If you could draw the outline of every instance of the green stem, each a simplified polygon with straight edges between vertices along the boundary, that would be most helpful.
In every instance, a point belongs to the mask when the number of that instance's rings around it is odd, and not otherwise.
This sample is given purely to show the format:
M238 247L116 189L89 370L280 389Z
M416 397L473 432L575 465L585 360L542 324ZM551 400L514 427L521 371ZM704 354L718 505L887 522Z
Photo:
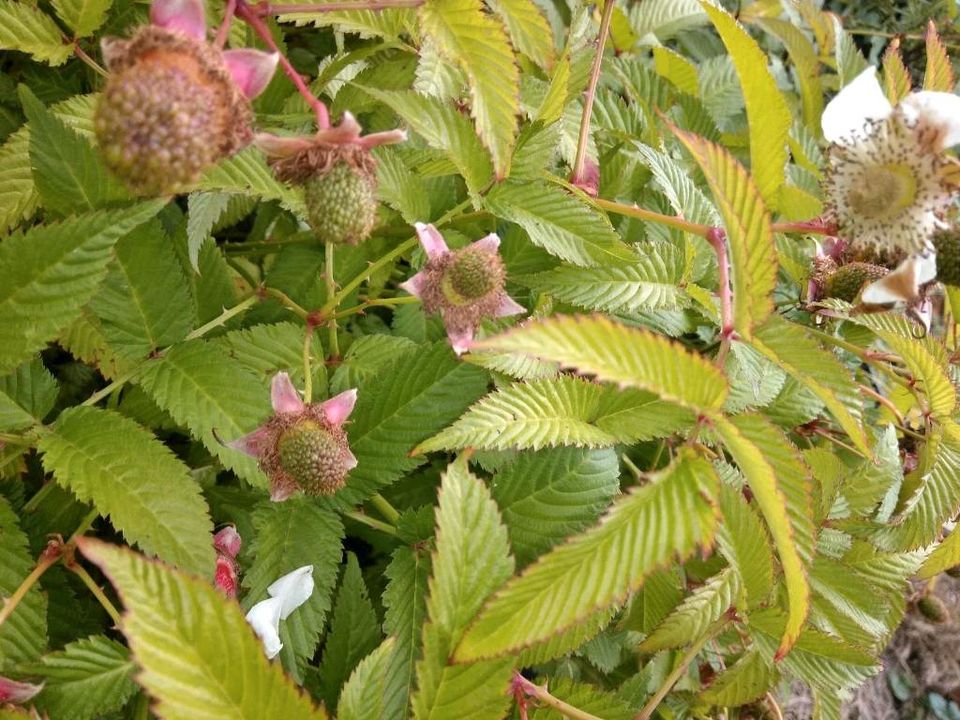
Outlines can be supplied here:
M304 402L308 404L312 402L312 369L311 365L312 355L313 326L308 323L306 327L305 339L303 349L304 383Z
M265 287L261 291L263 294L279 301L282 305L302 319L306 321L311 316L309 312L293 300L284 292L275 288Z
M692 233L706 238L709 232L714 230L713 226L691 222L676 216L672 216L641 208L635 205L630 205L602 199L596 199L592 202L602 209L609 212L658 223L683 231Z
M584 99L584 104L579 131L575 158L571 180L575 183L581 182L586 158L586 150L589 138L590 123L602 62L606 40L608 35L614 8L616 4L613 0L605 0L601 20L596 51Z
M7 598L0 610L0 628L5 622L13 613L29 591L49 568L58 562L62 551L55 553L44 552L36 566L9 598Z
M395 526L401 514L382 496L378 492L371 497L371 502L384 517L389 522Z
M75 562L66 564L67 569L76 574L83 583L90 591L98 601L111 618L115 625L119 625L121 620L120 614L116 608L90 575L82 566Z
M52 490L55 484L54 480L50 480L43 485L23 506L23 515L34 511L42 501Z
M363 513L355 511L346 511L343 515L360 523L390 535L396 536L397 532L396 528L389 524L375 519L368 516Z
M523 677L520 673L515 673L513 683L517 689L527 696L535 699L540 703L557 711L570 720L603 720L603 719L573 706L551 695L545 686L539 686Z
M325 249L325 270L324 277L326 285L328 303L331 298L336 298L336 284L334 274L334 243L327 241ZM335 314L329 317L327 321L328 327L329 353L329 357L334 360L340 357L337 320Z
M378 299L366 301L360 304L339 312L332 317L338 320L356 314L361 314L367 309L373 307L388 307L407 304L412 304L420 302L419 298L412 296L401 296L399 297Z

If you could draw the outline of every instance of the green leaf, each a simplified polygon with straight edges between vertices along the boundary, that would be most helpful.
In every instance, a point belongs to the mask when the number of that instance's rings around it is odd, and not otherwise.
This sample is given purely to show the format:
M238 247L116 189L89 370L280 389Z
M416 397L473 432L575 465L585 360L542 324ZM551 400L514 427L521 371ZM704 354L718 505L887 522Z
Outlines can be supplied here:
M465 635L456 652L457 661L467 661L510 653L546 639L583 620L598 610L621 602L641 585L647 575L676 556L687 557L698 547L710 546L716 527L716 516L710 499L716 495L718 482L715 470L705 461L685 454L676 463L615 503L600 524L542 556L520 576L512 579L493 596Z
M348 552L346 566L336 601L319 669L321 682L320 693L326 707L336 712L341 687L361 660L379 646L381 637L379 621L367 593L356 556ZM385 653L379 662L386 664L389 658Z
M53 407L58 395L58 383L39 359L35 359L21 365L11 374L0 378L0 430L17 430L39 423Z
M814 393L830 411L858 448L870 455L870 450L862 423L862 397L851 373L833 354L821 349L818 343L808 335L804 328L784 320L778 316L773 316L761 327L756 329L752 345Z
M718 528L717 537L720 551L738 575L745 594L748 608L753 608L768 602L773 586L773 556L769 538L763 528L761 520L752 506L748 504L739 490L725 485L721 487L719 499L723 521Z
M222 352L216 344L198 340L177 344L156 361L148 363L143 369L139 381L148 394L179 423L185 426L226 466L257 487L266 487L266 480L258 468L256 460L221 444L214 433L229 441L239 438L254 429L271 414L268 391L263 383L240 363Z
M926 63L922 85L924 90L944 92L954 92L954 76L951 61L935 27L931 19L925 33Z
M657 244L649 248L649 252L632 263L588 268L573 267L565 265L544 273L514 279L529 285L539 292L549 293L559 300L579 307L614 312L635 312L658 309L675 309L681 306L685 294L678 286L684 275L684 258L671 245Z
M272 717L288 720L321 720L328 717L286 678L279 664L271 664L264 655L262 645L246 622L238 604L223 597L210 582L184 574L145 559L132 552L85 537L79 543L83 554L102 569L117 589L126 611L122 628L141 671L136 678L155 700L154 713L165 720L190 720L201 717L213 720L259 720Z
M0 290L0 346L0 373L14 368L70 324L93 294L106 272L114 243L158 212L165 201L152 201L129 208L91 213L33 228L25 234L11 237L0 245L0 277L5 278Z
M256 539L251 549L254 561L243 577L242 585L249 590L241 604L246 611L257 602L267 598L267 587L283 575L305 565L313 565L314 591L308 601L285 620L281 627L281 639L284 645L280 655L285 668L297 680L302 679L305 666L315 653L326 617L330 609L342 553L341 546L344 531L339 516L317 505L314 499L301 495L280 503L262 502L254 512L252 521L257 531Z
M552 184L542 181L516 182L508 181L495 186L483 199L484 204L491 213L505 220L516 223L526 231L533 243L554 255L575 265L586 267L601 265L617 265L637 263L637 254L619 238L606 216L570 193Z
M778 38L785 46L795 69L795 77L800 90L804 123L815 132L819 134L820 120L824 107L822 86L820 80L820 61L813 43L801 29L790 22L773 18L761 18L757 20L758 25Z
M130 196L120 183L108 171L96 151L87 139L79 135L45 107L26 86L21 85L19 91L22 106L30 124L29 152L36 186L45 207L63 215L97 209L116 201L129 200Z
M109 267L107 276L99 292L89 304L98 317L109 348L122 357L134 359L145 358L153 352L183 339L195 325L194 308L179 261L159 221L154 220L141 226L120 240L115 247L116 258Z
M690 171L670 155L634 140L632 147L652 174L656 185L666 197L675 211L692 222L715 225L720 221L717 211L701 189L697 187L690 175Z
M404 8L372 10L346 10L333 12L295 13L283 14L282 19L286 22L294 22L299 25L310 23L316 27L334 26L338 32L356 33L362 38L383 37L389 39L399 39L401 34L409 31L416 26L416 16L413 10Z
M405 221L412 224L419 221L424 221L431 217L430 196L422 179L407 166L400 151L393 147L381 146L374 153L378 161L377 170L378 197L399 212Z
M733 606L740 589L738 575L728 568L707 581L683 601L639 646L640 651L650 653L669 648L679 648L700 638Z
M548 70L553 64L555 52L553 41L553 32L541 10L533 0L487 0L487 3L505 24L514 47L520 52L525 54L544 70Z
M263 153L255 147L249 147L232 156L224 159L205 173L198 186L198 190L211 191L218 191L251 195L262 200L278 200L286 207L302 215L304 209L302 195L277 180L265 161Z
M0 148L0 232L5 232L33 213L39 203L39 197L35 188L29 154L29 128L25 126L9 136L6 141Z
M749 339L755 326L760 325L773 311L772 293L775 287L778 267L769 215L756 186L750 176L726 149L697 136L674 128L674 132L695 158L703 170L723 217L729 251L734 328L742 337Z
M331 394L342 392L375 379L377 375L416 347L413 342L404 337L381 334L362 336L351 344L331 379Z
M755 415L741 415L730 419L719 416L713 416L714 427L743 473L764 518L780 557L789 600L789 614L777 654L779 658L785 655L795 643L808 612L810 591L805 569L812 559L814 543L809 473L796 450L779 430L762 417Z
M58 15L74 32L74 38L86 37L93 34L104 22L112 4L111 0L54 0L53 5Z
M757 43L735 19L721 8L702 1L703 7L719 33L734 63L743 93L750 132L751 173L757 189L768 207L776 207L777 197L785 178L784 171L787 158L787 139L793 120L790 110L773 77L767 68L768 59Z
M59 28L50 17L35 7L15 0L0 0L0 50L15 50L31 54L36 59L54 65L60 65L72 55L72 46L65 43Z
M369 86L359 85L363 91L388 106L402 118L414 132L422 136L429 146L441 151L453 164L466 183L469 190L474 195L479 194L489 182L492 172L490 154L480 141L468 119L452 105L431 97L427 97L410 92L399 92L383 91Z
M467 470L465 458L449 466L443 475L437 512L436 548L427 604L428 621L423 630L424 656L417 665L418 689L412 700L415 719L457 717L495 720L503 717L509 702L507 688L514 663L513 658L486 660L465 664L450 665L448 661L467 627L492 591L513 574L514 564L510 555L506 528L501 523L497 508L484 484Z
M719 674L709 686L699 694L700 700L717 706L726 707L743 705L760 698L779 680L779 674L773 664L765 659L758 649L750 649L733 665Z
M188 253L189 262L195 273L199 273L199 256L201 248L209 237L214 227L227 208L231 198L231 194L216 192L193 192L188 197L188 219L187 223Z
M583 683L576 683L567 678L562 678L548 684L550 694L583 712L605 720L631 720L635 714L630 706L615 694ZM569 716L558 711L547 707L533 707L529 716L531 720L566 720Z
M474 343L477 349L519 353L558 363L581 373L593 375L599 380L644 389L655 393L665 400L696 411L721 407L726 399L727 385L724 376L714 364L657 334L643 329L627 327L602 316L561 316L528 323L505 333Z
M0 628L0 670L15 663L33 660L42 653L47 643L47 599L36 583ZM5 497L0 494L0 598L10 598L36 565L31 554L27 537L20 528L17 515Z
M437 42L439 50L452 62L458 63L466 73L470 87L472 114L475 120L477 132L491 153L497 177L501 179L509 173L509 166L516 137L519 108L519 69L503 26L484 12L482 0L428 0L419 9L420 30Z
M955 528L937 545L924 562L918 574L922 578L926 579L931 578L946 570L960 565L960 533Z
M518 564L523 566L568 536L578 533L597 520L619 491L619 462L613 449L587 450L561 448L521 454L517 460L495 476L492 485L492 494L501 511Z
M19 667L20 671L42 679L43 691L33 700L37 707L51 717L68 717L74 720L89 720L120 709L138 689L132 679L135 666L124 646L102 635L95 635L68 644L60 651L45 655L39 662Z
M395 650L396 638L387 638L382 644L359 663L344 686L339 698L338 713L339 720L384 720L386 711L385 687L387 680L390 660Z
M449 424L485 391L487 380L482 370L457 360L445 340L415 352L406 354L372 382L361 387L348 430L351 448L360 463L351 473L346 486L337 496L347 502L362 501L378 489L392 483L422 463L424 459L410 457L410 453L417 444Z
M187 467L149 432L134 422L112 411L82 406L77 406L64 411L38 445L46 471L53 473L55 480L85 502L90 502L132 543L174 565L202 576L213 575L212 524L207 506Z
M648 34L654 35L657 41L664 42L683 30L707 23L707 19L698 0L650 0L630 7L630 22L637 37L643 41Z

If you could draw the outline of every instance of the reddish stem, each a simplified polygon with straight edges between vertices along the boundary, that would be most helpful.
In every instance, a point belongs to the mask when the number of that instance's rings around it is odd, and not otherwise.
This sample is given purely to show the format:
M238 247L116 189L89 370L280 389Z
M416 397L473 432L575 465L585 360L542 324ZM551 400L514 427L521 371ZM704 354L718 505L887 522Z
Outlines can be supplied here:
M237 0L227 0L226 6L223 19L215 37L214 44L216 48L221 49L225 46L233 20L235 16Z
M733 337L734 331L732 308L732 292L730 284L730 270L725 232L719 228L711 228L706 235L706 239L714 249L718 260L719 294L721 305L721 340L727 340Z
M250 6L251 10L261 17L273 16L283 14L335 12L350 10L378 10L402 8L414 8L423 5L426 0L358 0L354 2L345 2L292 4L285 4L275 5L265 2Z
M242 0L236 0L236 15L246 22L271 50L278 53L280 63L285 73L294 84L298 91L315 113L318 129L322 130L330 127L329 115L326 105L313 94L302 78L283 53L279 49L269 30L255 10L250 7Z

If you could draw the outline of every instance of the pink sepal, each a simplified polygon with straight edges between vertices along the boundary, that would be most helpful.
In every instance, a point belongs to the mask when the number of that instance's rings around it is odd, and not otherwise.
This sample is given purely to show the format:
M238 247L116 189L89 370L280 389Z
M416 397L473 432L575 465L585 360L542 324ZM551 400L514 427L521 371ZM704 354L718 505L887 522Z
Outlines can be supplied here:
M279 60L279 52L269 53L252 49L237 49L223 52L222 57L235 82L245 96L250 99L254 98L263 92L271 81Z
M37 685L15 681L0 675L0 705L7 703L16 704L22 704L28 701L38 694L43 689L43 684Z
M224 555L218 555L216 561L216 566L214 578L214 585L219 590L228 598L235 598L237 594L238 579L237 574L237 569L235 561L229 557Z
M426 280L426 275L422 270L406 281L400 284L399 287L410 294L418 298L422 298L423 291Z
M471 247L484 251L497 252L499 248L501 241L499 237L496 233L491 233L471 244Z
M349 448L347 448L344 453L344 465L347 470L351 470L358 466L358 460Z
M270 478L270 500L274 502L281 502L286 500L297 492L299 489L295 482L290 478L282 475Z
M272 406L275 413L297 413L302 412L305 406L297 391L290 380L289 375L285 372L279 372L274 377L271 384L271 396Z
M473 342L474 336L474 329L461 332L452 331L448 329L448 337L453 350L458 356L469 350Z
M442 236L436 228L431 224L418 223L414 225L420 242L429 259L433 259L449 252L449 249Z
M241 548L242 540L234 525L227 525L215 534L213 541L215 549L220 553L234 559L238 554Z
M357 397L357 389L350 389L339 394L323 402L320 407L328 421L335 426L339 426L345 421L352 411L355 405Z
M501 298L500 304L497 310L496 317L502 317L511 316L517 314L525 313L526 309L507 295L503 294Z
M366 149L370 149L381 145L396 144L407 140L407 132L403 129L393 129L395 130L384 131L367 135L360 138L355 143Z
M579 188L592 197L596 197L599 191L600 171L598 164L588 158L585 162L582 174L578 177L571 176L570 183Z
M242 452L253 457L259 457L268 447L271 441L272 434L265 427L260 427L248 434L236 440L224 444L225 446Z
M179 31L201 42L205 39L206 27L205 12L203 0L153 0L150 11L151 24L169 30Z
M313 147L312 141L306 137L291 137L279 136L269 133L255 133L254 144L271 158L282 158L289 157Z

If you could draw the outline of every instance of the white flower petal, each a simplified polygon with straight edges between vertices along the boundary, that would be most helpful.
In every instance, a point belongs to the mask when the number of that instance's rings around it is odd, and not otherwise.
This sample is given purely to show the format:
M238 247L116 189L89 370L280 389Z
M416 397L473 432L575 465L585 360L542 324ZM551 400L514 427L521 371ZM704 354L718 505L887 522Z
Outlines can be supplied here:
M918 295L921 286L935 279L936 275L936 253L912 255L902 262L895 270L864 288L861 298L864 303L882 305L900 302L912 302Z
M933 151L939 152L960 142L960 97L952 93L929 91L920 91L912 93L902 100L897 109L907 123L921 133L928 132L934 139Z
M821 125L825 139L830 142L846 143L864 134L864 128L868 122L884 120L891 115L893 109L886 97L876 77L876 68L871 66L865 70L846 86L828 103L821 117Z
M263 643L265 652L268 658L272 659L280 652L282 645L279 636L279 627L282 605L282 601L278 598L271 597L254 605L246 615L246 620Z
M302 604L308 600L314 590L313 565L308 565L299 568L281 577L268 587L267 591L270 596L281 601L280 619L285 619Z

